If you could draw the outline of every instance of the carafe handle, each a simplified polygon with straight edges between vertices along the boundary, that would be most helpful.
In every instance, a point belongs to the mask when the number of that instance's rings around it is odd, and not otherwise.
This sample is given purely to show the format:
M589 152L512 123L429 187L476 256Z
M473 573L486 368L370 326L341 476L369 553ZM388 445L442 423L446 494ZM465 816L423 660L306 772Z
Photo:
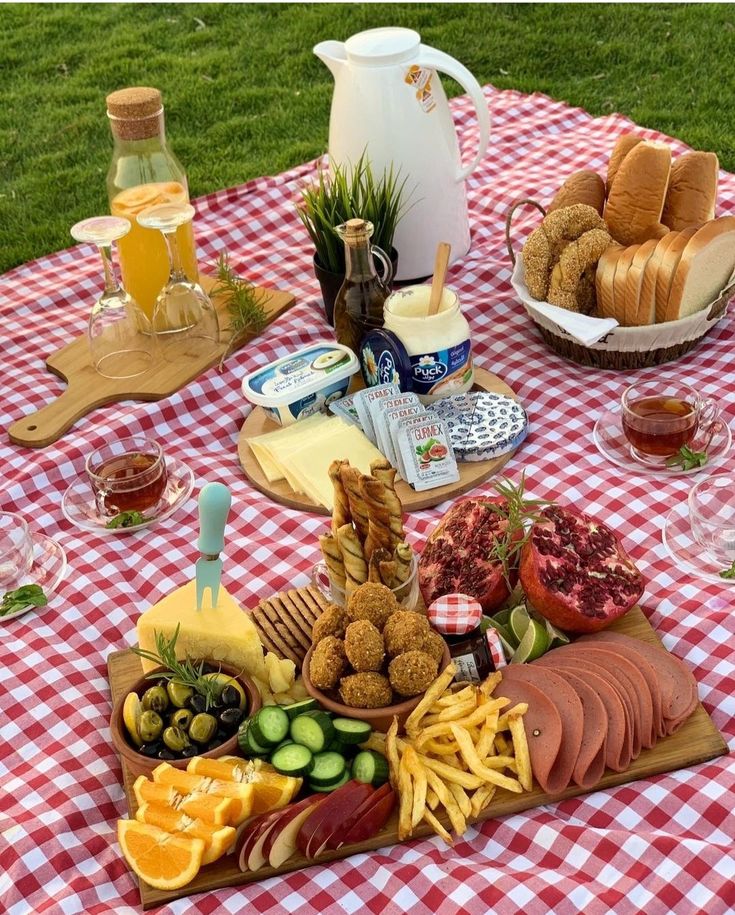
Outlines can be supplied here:
M479 83L466 67L446 53L421 44L417 62L419 66L437 70L449 76L460 84L471 97L477 113L479 129L479 142L477 151L470 164L460 168L455 179L458 182L465 180L475 169L486 152L489 141L490 125L490 118L488 106Z
M394 271L392 263L389 257L380 247L373 245L371 248L371 252L377 259L383 267L384 272L383 276L379 277L381 283L390 291L392 281L394 275Z

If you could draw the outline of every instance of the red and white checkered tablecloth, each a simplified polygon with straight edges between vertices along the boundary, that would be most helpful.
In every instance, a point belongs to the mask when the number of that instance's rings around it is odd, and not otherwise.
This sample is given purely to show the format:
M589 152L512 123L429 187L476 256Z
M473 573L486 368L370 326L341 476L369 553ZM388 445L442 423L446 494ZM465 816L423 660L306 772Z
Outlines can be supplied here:
M524 194L547 200L566 176L582 166L604 172L613 141L633 125L620 114L597 118L546 97L485 88L493 119L491 148L468 184L473 239L472 252L449 271L472 328L478 363L501 376L523 398L532 432L506 468L513 481L525 470L532 494L566 500L606 519L620 534L648 580L644 604L667 647L694 669L702 702L729 744L731 754L712 762L473 827L449 850L439 839L415 841L246 886L181 900L161 910L172 913L349 913L556 912L722 913L735 907L735 590L693 578L674 569L662 545L661 528L668 509L683 500L692 480L644 476L606 463L591 442L594 419L635 375L577 367L549 351L513 295L502 233L508 202ZM311 268L311 246L293 211L299 186L315 172L313 161L281 175L259 179L197 200L197 238L205 265L227 249L236 267L255 281L296 291L299 303L251 345L228 360L224 373L211 370L180 392L158 403L124 403L97 409L46 450L25 450L0 440L1 509L20 512L63 544L69 556L68 575L46 610L0 626L0 910L6 914L139 912L138 889L115 840L115 822L126 813L119 761L110 744L106 655L133 643L138 613L192 576L197 513L194 496L169 522L140 533L112 538L80 533L61 514L61 495L82 470L84 454L105 439L134 431L154 434L172 455L191 466L198 484L219 479L233 490L233 509L227 531L224 584L245 605L288 585L306 583L324 517L289 510L269 501L248 485L238 465L236 442L247 408L239 392L242 374L328 334ZM0 423L4 427L54 398L63 385L43 368L45 357L83 332L100 280L97 254L89 247L78 247L37 260L0 277L2 372ZM735 414L733 317L724 320L692 354L659 370L662 377L684 378L720 400L730 422ZM477 128L466 97L452 102L463 144L472 147ZM419 544L443 509L411 514L407 530ZM718 211L735 213L735 176L722 174ZM518 218L521 233L535 220L530 213Z

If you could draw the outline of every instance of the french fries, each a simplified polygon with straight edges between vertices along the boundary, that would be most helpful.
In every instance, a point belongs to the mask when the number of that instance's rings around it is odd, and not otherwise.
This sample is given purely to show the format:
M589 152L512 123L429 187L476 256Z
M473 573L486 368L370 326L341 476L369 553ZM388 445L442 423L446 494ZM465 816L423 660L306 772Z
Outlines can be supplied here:
M405 723L406 737L399 737L396 718L385 736L375 733L361 746L382 752L388 759L391 783L399 793L398 838L409 838L422 821L451 846L453 838L438 817L442 807L455 835L463 835L469 819L478 817L493 799L498 788L515 793L532 790L531 764L523 720L528 705L521 703L511 707L508 699L491 697L501 682L501 672L494 673L479 685L451 686L456 669L452 663L433 682Z

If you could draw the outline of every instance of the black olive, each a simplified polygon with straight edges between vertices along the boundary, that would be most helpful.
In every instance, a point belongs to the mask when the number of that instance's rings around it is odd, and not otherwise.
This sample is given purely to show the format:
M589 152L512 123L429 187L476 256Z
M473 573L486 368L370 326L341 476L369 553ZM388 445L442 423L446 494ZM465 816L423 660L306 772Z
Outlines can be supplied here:
M160 759L169 761L177 758L175 754L165 747L158 751L157 757Z
M207 703L205 697L199 694L193 694L188 701L189 707L196 713L201 713L206 711Z
M241 697L239 691L233 686L230 684L225 686L222 692L220 699L221 702L224 707L228 707L239 706Z
M220 723L230 730L232 730L239 724L243 717L243 713L239 708L231 707L223 710L218 716Z
M181 751L179 755L182 758L189 758L198 755L200 751L194 746L190 744Z
M152 758L156 758L163 745L159 740L150 744L145 744L138 749L138 752L147 757Z
M229 739L231 735L225 728L219 727L216 732L213 739L220 743L221 743Z

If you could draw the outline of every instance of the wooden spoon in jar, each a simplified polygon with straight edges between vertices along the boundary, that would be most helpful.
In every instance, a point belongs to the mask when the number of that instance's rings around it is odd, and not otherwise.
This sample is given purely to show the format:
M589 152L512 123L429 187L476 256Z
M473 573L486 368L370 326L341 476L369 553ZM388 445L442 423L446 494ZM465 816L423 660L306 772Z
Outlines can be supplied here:
M451 249L450 243L440 242L436 251L431 291L427 315L432 316L437 314L441 301Z

